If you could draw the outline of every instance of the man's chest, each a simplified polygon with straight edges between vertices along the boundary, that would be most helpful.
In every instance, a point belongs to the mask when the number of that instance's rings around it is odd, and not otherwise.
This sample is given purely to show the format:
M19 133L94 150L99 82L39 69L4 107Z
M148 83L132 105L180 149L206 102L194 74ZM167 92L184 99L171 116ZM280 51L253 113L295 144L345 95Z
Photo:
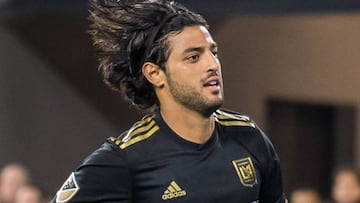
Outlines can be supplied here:
M239 203L248 203L257 202L260 190L261 178L259 169L260 165L248 152L240 147L235 147L230 145L228 149L222 148L215 148L211 150L201 152L177 151L154 156L154 159L143 163L134 171L134 197L138 203L145 202L149 203L156 202L182 203L183 202L202 202L210 203L214 202Z

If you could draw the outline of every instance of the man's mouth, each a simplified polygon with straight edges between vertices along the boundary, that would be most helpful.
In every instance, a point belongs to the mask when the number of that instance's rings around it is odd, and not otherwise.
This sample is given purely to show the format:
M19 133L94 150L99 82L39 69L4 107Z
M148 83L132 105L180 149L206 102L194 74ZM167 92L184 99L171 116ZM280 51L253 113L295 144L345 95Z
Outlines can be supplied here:
M212 91L219 91L221 83L220 84L220 80L219 77L210 77L206 82L205 80L204 87L210 89Z
M204 84L204 86L219 86L219 80L210 80L210 81Z

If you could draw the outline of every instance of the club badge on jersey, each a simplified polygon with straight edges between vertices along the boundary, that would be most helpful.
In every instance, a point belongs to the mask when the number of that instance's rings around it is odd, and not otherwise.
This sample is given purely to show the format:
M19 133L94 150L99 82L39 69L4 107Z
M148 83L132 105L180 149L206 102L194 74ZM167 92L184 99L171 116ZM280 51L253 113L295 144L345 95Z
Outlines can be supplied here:
M248 157L241 159L232 161L232 162L239 177L242 184L247 187L253 187L257 182L256 172L251 159L250 157Z

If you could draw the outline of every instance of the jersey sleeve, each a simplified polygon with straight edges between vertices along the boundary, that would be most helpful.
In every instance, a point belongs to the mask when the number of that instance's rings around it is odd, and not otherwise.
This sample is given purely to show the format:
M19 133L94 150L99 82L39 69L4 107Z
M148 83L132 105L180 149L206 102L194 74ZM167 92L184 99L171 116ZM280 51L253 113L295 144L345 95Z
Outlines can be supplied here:
M130 170L124 153L120 149L116 149L116 146L106 142L105 144L86 158L84 162L75 172L71 173L69 177L62 186L50 203L93 203L97 202L106 203L131 203L131 198L132 188L130 174Z
M282 175L280 165L280 161L278 156L273 146L273 145L269 139L264 133L260 131L261 132L263 141L265 145L263 157L263 162L264 166L263 173L263 181L261 186L260 197L260 203L286 203L286 198L283 190Z

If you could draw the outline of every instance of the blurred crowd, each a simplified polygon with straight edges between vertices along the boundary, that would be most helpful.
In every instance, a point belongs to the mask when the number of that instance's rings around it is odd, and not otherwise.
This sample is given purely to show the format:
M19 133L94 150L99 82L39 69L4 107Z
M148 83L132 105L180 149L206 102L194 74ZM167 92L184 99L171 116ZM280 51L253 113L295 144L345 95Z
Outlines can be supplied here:
M289 199L289 203L360 203L360 176L358 172L355 168L349 167L338 167L334 172L332 179L331 189L331 193L329 197L321 197L321 196L317 189L310 186L297 188L291 192Z
M9 163L2 168L0 172L0 203L47 203L50 201L46 197L41 187L33 182L32 182L30 174L25 166L18 163Z

